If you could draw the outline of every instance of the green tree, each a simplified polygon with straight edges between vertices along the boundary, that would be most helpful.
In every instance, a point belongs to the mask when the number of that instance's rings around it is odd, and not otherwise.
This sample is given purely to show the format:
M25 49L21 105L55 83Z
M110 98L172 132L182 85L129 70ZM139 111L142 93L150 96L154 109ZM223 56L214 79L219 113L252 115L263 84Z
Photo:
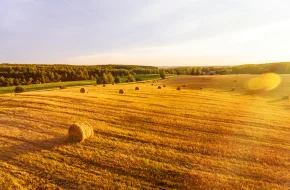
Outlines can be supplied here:
M100 78L97 78L96 83L99 84L103 84L104 82L104 81L102 77L98 77Z
M196 75L197 71L197 69L196 68L192 68L190 75Z
M14 78L13 83L16 87L17 86L19 85L19 81L18 78Z
M112 74L110 72L106 74L107 76L108 84L110 84L114 82L114 78Z
M115 77L114 82L116 83L120 83L121 81L121 80L120 76L116 76L118 77Z
M109 84L109 79L107 75L105 74L107 73L103 73L103 84Z
M202 68L198 67L196 73L196 75L201 75L202 73Z
M128 82L135 82L135 79L130 73L127 78L128 78Z
M19 86L18 86L16 87L15 88L15 93L20 93L25 91L23 87Z
M160 77L163 79L167 78L166 77L165 69L164 71L163 68L160 72Z

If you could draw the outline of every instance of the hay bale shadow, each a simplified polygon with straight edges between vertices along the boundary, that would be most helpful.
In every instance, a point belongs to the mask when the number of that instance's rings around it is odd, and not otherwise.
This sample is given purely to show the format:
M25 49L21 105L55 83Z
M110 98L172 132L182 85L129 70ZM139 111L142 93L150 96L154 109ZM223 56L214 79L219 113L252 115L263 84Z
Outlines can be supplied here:
M18 137L11 136L5 135L0 135L0 137L8 140L9 141L15 141L20 142L22 143L2 148L2 150L0 153L0 160L5 161L7 161L14 158L15 157L30 153L35 153L39 152L43 150L51 150L57 147L68 144L70 143L66 135L49 139L39 140L29 140Z

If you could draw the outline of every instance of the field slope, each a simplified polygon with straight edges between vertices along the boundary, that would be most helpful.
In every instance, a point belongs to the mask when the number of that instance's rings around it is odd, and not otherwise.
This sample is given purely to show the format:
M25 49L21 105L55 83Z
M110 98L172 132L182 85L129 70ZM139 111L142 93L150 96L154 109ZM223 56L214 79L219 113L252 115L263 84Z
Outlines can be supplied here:
M254 75L234 75L232 76L180 76L160 81L152 86L151 83L98 86L86 86L90 93L80 94L79 87L73 87L62 90L43 91L18 94L5 94L0 96L0 189L290 189L290 123L289 116L290 100L280 101L281 97L290 91L290 75L282 75L280 87L263 94L247 94L244 89L244 83ZM87 121L92 124L95 133L93 137L80 144L69 143L66 139L67 131L72 122ZM118 94L119 88L127 88L127 94L123 95ZM186 84L179 92L175 88ZM141 88L138 92L134 90L137 85ZM156 89L159 84L163 89ZM230 91L234 87L237 91Z

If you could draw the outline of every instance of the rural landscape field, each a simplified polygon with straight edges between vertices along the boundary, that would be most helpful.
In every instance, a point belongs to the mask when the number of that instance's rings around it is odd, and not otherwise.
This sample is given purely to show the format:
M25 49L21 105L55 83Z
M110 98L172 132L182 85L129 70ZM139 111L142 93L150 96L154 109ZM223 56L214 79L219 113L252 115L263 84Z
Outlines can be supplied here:
M80 93L81 86L60 89L26 92L18 94L12 93L0 95L0 189L290 189L290 122L289 117L290 101L281 98L290 93L290 75L277 75L279 79L273 88L252 93L245 87L250 81L254 81L262 75L191 76L181 75L156 82L148 81L141 83L136 83L109 85L90 85L84 86L88 93ZM72 123L85 121L91 124L94 130L94 136L81 143L68 142L68 129ZM119 89L126 89L127 93L119 95ZM251 86L259 88L259 83ZM138 86L141 90L134 90Z
M0 0L0 190L282 190L290 190L290 18L290 0L137 0Z

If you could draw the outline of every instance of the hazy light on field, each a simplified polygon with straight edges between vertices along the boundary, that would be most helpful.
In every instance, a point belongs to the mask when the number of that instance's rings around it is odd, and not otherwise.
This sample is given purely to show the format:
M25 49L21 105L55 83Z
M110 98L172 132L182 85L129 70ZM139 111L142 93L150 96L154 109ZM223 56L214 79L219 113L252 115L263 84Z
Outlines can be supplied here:
M245 87L247 90L258 91L258 90L269 91L274 89L280 85L281 80L280 76L274 73L267 73L260 76L253 78L249 80L245 83Z

